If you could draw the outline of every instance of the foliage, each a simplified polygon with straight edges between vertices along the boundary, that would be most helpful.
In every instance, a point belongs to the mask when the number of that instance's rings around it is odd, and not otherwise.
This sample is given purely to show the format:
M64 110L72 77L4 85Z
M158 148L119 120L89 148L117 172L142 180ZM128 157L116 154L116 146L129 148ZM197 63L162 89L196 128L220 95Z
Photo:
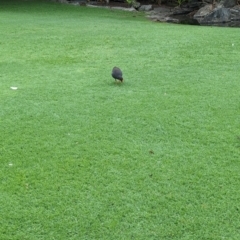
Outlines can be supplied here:
M0 239L30 239L141 239L239 239L240 210L239 175L240 132L239 125L239 60L240 45L231 39L237 39L239 29L213 28L153 23L138 15L126 12L84 8L51 3L15 2L14 6L7 1L1 4L0 27L1 36L0 127L0 192L1 216ZM111 68L116 65L123 70L125 84L115 84L111 76ZM16 86L18 90L11 90L10 86Z
M136 1L137 0L126 0L126 2L130 5L134 4Z
M178 7L179 6L180 6L185 2L187 1L185 0L177 0Z

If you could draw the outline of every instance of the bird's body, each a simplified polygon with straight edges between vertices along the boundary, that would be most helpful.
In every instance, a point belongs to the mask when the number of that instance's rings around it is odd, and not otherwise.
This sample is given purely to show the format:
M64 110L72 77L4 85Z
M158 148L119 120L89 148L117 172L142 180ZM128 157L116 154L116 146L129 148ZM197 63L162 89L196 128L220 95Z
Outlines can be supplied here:
M123 79L122 74L123 76L121 69L117 67L114 67L112 70L112 76L116 81L116 79L121 81L122 83L123 81Z

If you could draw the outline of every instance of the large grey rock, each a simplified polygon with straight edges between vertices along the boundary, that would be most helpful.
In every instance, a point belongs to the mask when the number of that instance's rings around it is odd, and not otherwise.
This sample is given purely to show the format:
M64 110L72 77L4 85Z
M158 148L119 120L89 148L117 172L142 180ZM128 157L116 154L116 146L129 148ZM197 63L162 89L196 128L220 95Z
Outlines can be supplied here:
M230 9L224 7L220 7L220 8L213 9L215 10L209 14L203 19L202 23L206 22L207 23L223 23L231 21L231 14Z
M194 15L194 19L198 20L198 21L200 24L223 23L231 21L231 13L230 9L226 8L221 5L219 5L215 8L213 8L211 4L209 4L202 8Z
M210 13L213 9L213 8L212 4L208 4L198 10L196 13L197 14L194 14L193 18L199 21L200 22L206 15L210 14Z
M231 15L231 20L234 21L240 21L240 6L238 6L240 5L236 6L230 9Z
M237 6L237 1L235 0L221 0L220 3L222 5L227 8L231 8L235 6L236 4Z
M152 5L142 5L139 9L139 11L148 11L152 10Z

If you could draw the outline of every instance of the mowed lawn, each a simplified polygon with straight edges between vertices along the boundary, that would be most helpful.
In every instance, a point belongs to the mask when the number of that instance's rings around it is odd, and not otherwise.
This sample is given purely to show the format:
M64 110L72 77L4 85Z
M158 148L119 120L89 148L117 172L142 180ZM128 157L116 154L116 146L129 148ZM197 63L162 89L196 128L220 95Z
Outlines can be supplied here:
M6 1L0 1L0 198L0 240L13 240L120 239L124 240L169 239L217 239L240 239L240 93L239 74L240 44L238 28L203 27L149 22L142 14L110 10L71 6L42 1ZM123 70L124 83L115 83L110 71L115 65Z

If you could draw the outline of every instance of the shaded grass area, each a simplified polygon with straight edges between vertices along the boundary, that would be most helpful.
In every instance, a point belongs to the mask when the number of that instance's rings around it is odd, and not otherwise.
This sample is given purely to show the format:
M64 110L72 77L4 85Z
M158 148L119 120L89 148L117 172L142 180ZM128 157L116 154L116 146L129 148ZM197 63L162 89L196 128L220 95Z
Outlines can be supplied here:
M239 83L238 66L240 43L237 39L239 29L201 27L181 25L159 24L149 22L140 14L76 7L38 1L1 1L0 20L0 71L0 159L1 194L0 199L0 239L231 239L240 239L239 218L239 149L240 145L239 114ZM125 84L115 84L110 75L114 65L123 69ZM17 91L11 90L10 86L18 86Z

